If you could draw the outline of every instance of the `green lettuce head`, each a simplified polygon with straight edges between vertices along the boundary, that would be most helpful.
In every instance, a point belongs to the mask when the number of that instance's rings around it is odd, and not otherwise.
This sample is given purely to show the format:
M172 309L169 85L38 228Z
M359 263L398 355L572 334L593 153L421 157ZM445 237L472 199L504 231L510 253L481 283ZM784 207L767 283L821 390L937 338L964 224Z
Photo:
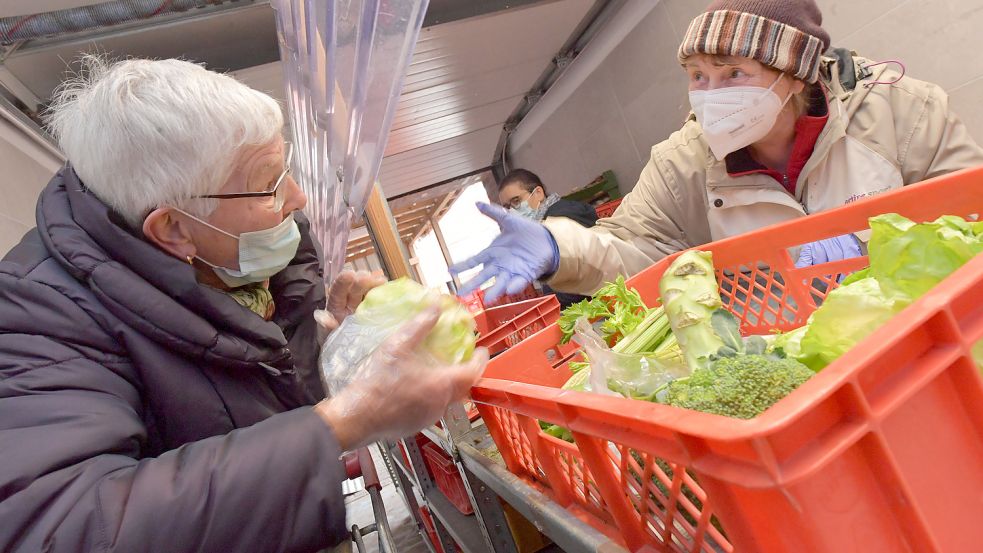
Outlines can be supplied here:
M957 216L943 216L930 223L918 224L898 214L891 213L870 218L872 232L869 244L870 268L848 277L841 287L832 292L810 318L797 352L793 341L785 351L814 370L822 369L947 277L983 250L983 223L967 221ZM983 343L975 345L974 355L978 362L983 361Z
M897 214L885 214L870 219L872 234L869 246L870 270L869 276L877 279L886 293L905 295L913 299L917 299L983 250L983 241L978 233L979 223L972 223L956 216L943 216L931 223L917 224Z
M785 353L816 371L822 369L839 357L886 322L911 302L904 296L891 297L885 294L877 280L872 278L865 278L832 291L821 306L812 315L804 333L800 329L790 334L789 340L785 345L790 347ZM799 341L798 347L795 346L795 340Z
M377 287L368 292L354 314L360 324L379 327L381 331L394 328L410 320L429 306L436 303L440 306L441 314L435 326L421 345L422 350L430 354L440 363L455 364L470 360L476 344L475 321L471 314L458 302L449 296L428 290L421 285L407 278L400 278Z

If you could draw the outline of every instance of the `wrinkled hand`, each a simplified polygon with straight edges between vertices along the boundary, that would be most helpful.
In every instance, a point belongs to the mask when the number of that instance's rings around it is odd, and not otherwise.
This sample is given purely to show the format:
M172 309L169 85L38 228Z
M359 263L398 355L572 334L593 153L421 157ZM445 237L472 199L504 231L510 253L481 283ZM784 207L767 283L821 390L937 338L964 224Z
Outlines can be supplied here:
M319 343L323 343L329 333L337 328L346 317L352 314L364 298L366 293L370 290L385 283L386 279L381 272L357 271L358 272L344 271L326 288L326 310L315 310L314 317L319 325Z
M483 348L476 349L471 360L461 365L434 366L414 351L415 347L421 343L436 323L441 312L435 305L403 325L374 352L367 362L358 368L358 376L336 396L323 401L314 408L331 427L343 450L349 450L381 440L399 439L411 435L440 418L448 406L465 398L488 362L488 351Z
M855 236L850 234L821 240L803 245L800 251L798 259L795 264L796 268L801 268L849 258L859 257L863 255L859 242Z
M498 223L501 232L488 247L473 257L449 268L450 272L457 274L483 264L483 269L477 276L465 283L459 291L459 295L466 295L494 277L495 283L485 292L485 301L490 305L505 293L516 294L541 277L556 271L559 261L559 252L555 240L545 226L535 221L510 213L501 207L479 202L476 207L484 214Z

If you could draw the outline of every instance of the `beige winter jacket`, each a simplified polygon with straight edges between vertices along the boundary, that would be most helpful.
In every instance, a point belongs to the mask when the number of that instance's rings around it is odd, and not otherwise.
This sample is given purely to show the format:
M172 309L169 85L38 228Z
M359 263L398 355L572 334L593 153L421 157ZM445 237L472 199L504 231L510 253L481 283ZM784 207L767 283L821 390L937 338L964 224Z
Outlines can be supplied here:
M894 69L883 65L864 72L865 59L853 58L858 76L873 72L858 81L854 90L846 90L836 76L839 70L836 58L825 58L822 82L828 93L829 119L799 177L794 197L769 175L760 174L732 177L727 174L724 163L716 161L702 135L701 128L692 116L678 132L651 148L651 156L638 181L613 216L588 229L566 219L550 218L544 221L558 243L560 254L559 269L547 282L554 289L589 295L619 274L632 275L674 252L842 205L949 172L983 164L983 150L970 137L964 125L949 111L947 96L938 86L906 77L895 84L867 85L876 81L893 81L901 75Z

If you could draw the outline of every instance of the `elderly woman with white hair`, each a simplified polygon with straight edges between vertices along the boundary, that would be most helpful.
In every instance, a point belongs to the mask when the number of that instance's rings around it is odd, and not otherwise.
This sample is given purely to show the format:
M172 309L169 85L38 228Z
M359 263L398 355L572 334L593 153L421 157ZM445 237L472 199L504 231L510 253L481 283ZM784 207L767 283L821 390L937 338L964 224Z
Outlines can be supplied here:
M180 60L130 60L111 65L88 57L84 75L64 86L55 99L48 123L70 161L43 191L37 205L37 224L0 264L0 551L314 551L336 543L346 536L340 453L379 439L405 435L438 418L447 405L465 395L488 358L482 350L466 365L432 368L418 367L403 355L436 323L437 311L430 310L387 340L373 358L375 377L351 385L337 396L326 400L317 377L318 324L314 312L326 306L318 250L301 211L307 199L289 174L291 147L282 140L283 117L276 101L228 77ZM327 311L319 314L329 327L349 313L378 277L349 274L328 292Z

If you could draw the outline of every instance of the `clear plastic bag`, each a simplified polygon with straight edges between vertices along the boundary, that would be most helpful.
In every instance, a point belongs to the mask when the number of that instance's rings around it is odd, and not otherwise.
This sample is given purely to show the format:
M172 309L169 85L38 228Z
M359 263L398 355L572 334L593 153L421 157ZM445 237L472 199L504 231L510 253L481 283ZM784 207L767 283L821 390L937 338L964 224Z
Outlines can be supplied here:
M398 326L387 328L359 323L357 316L349 316L330 334L322 347L319 361L322 381L330 397L334 396L359 376L360 371L364 370L369 357Z
M367 376L367 362L371 355L394 333L429 307L440 306L440 315L435 325L424 338L414 345L411 360L429 367L436 367L459 364L471 359L475 347L474 318L455 299L428 290L417 283L405 278L387 283L370 291L353 315L346 318L327 338L322 347L319 362L322 381L330 395L334 396L355 379Z
M668 362L652 354L626 354L613 351L597 333L586 318L580 318L575 325L574 340L583 347L590 364L589 369L590 373L586 390L605 395L619 395L634 399L653 401L657 391L667 383L677 378L688 376L690 371L681 356L677 362Z
M319 361L322 381L330 396L334 396L352 382L368 376L370 356L404 323L409 321L423 310L412 312L404 311L394 314L383 309L375 309L356 313L346 318L328 337L322 347ZM413 352L416 359L432 366L439 362L421 347L417 347Z

